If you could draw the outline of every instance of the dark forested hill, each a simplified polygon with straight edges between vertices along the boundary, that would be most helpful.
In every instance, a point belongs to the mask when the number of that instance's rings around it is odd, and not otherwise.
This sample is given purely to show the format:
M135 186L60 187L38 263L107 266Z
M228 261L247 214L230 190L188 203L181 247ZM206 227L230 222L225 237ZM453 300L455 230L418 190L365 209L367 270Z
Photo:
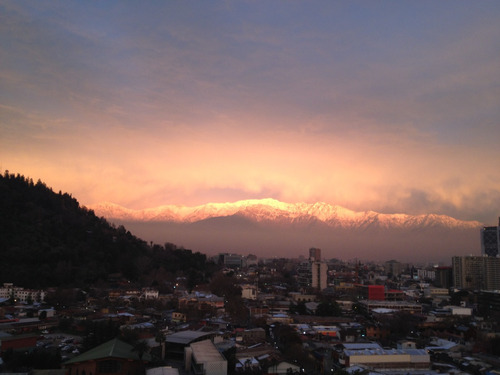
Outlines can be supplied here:
M164 246L150 246L144 241L134 236L122 226L115 227L102 218L97 217L92 211L80 206L77 200L67 193L55 193L41 181L36 182L21 175L9 174L7 170L0 178L0 282L12 282L25 287L66 286L85 286L101 280L107 280L109 274L120 273L126 278L133 281L153 282L162 282L175 275L187 275L191 283L202 282L206 274L206 259L205 255L178 248L171 244Z

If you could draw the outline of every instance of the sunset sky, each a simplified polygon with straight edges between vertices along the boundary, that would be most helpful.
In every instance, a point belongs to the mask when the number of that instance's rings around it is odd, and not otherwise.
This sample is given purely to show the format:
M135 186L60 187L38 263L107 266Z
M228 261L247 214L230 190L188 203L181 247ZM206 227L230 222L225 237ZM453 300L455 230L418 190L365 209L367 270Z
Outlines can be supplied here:
M324 201L354 210L412 214L435 213L496 225L500 211L500 1L113 1L0 1L0 168L44 181L56 191L70 192L84 206L106 201L137 209L169 204L190 205L268 197L291 203Z

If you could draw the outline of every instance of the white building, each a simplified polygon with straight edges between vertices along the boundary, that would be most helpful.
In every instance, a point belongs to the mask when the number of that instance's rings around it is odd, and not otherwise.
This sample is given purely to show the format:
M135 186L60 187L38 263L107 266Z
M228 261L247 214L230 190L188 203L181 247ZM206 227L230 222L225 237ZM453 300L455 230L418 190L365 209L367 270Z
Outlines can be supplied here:
M430 369L430 356L425 349L391 349L387 350L383 349L371 349L351 350L345 349L341 358L341 362L347 367L358 365L363 365L373 369L419 369Z
M159 297L159 291L154 289L144 288L146 289L143 289L142 297L145 299L158 299Z
M435 280L436 276L436 274L434 270L419 269L418 268L417 273L419 280Z
M451 313L451 315L466 316L472 316L472 308L468 307L458 306L449 305L451 306L445 306L444 309L449 309L449 310Z
M258 290L257 286L248 284L244 284L246 285L241 285L242 291L242 298L252 300L257 300Z
M40 302L44 301L46 295L46 291L40 290L25 289L22 287L17 287L12 284L14 283L4 283L2 288L0 288L0 299L8 299L13 296L16 301L21 302L28 302L31 298L31 301L36 302Z
M304 289L311 289L322 290L327 287L327 280L328 266L325 262L317 261L308 261L300 264L298 270L298 282L300 286Z
M205 340L192 343L185 349L184 355L185 359L185 368L187 371L191 370L196 375L227 375L227 361L210 340Z

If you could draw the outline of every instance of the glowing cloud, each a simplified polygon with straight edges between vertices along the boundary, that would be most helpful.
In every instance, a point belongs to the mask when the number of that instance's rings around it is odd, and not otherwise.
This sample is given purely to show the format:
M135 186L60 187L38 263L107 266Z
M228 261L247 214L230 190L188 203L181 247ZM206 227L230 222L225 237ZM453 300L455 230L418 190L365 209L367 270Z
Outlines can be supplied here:
M0 63L0 163L4 169L42 179L56 190L69 191L85 205L108 200L135 209L168 204L196 205L208 202L270 197L287 202L329 202L353 209L416 214L434 212L464 219L495 223L500 209L500 173L493 163L499 159L500 49L499 5L495 3L460 3L451 8L443 3L380 3L375 7L366 3L328 4L323 2L258 4L218 2L191 8L185 3L148 4L100 3L28 4L6 1L0 7L0 25L5 57Z

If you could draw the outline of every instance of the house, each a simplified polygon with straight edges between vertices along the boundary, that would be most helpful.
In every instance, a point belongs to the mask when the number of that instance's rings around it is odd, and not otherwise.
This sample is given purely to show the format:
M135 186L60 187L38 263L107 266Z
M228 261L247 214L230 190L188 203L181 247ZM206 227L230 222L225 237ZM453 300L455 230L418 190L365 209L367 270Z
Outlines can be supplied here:
M68 375L85 374L96 374L105 373L109 375L118 374L139 374L144 373L146 363L151 361L151 356L147 353L142 353L139 351L135 351L133 346L117 339L113 339L69 360L63 364Z

